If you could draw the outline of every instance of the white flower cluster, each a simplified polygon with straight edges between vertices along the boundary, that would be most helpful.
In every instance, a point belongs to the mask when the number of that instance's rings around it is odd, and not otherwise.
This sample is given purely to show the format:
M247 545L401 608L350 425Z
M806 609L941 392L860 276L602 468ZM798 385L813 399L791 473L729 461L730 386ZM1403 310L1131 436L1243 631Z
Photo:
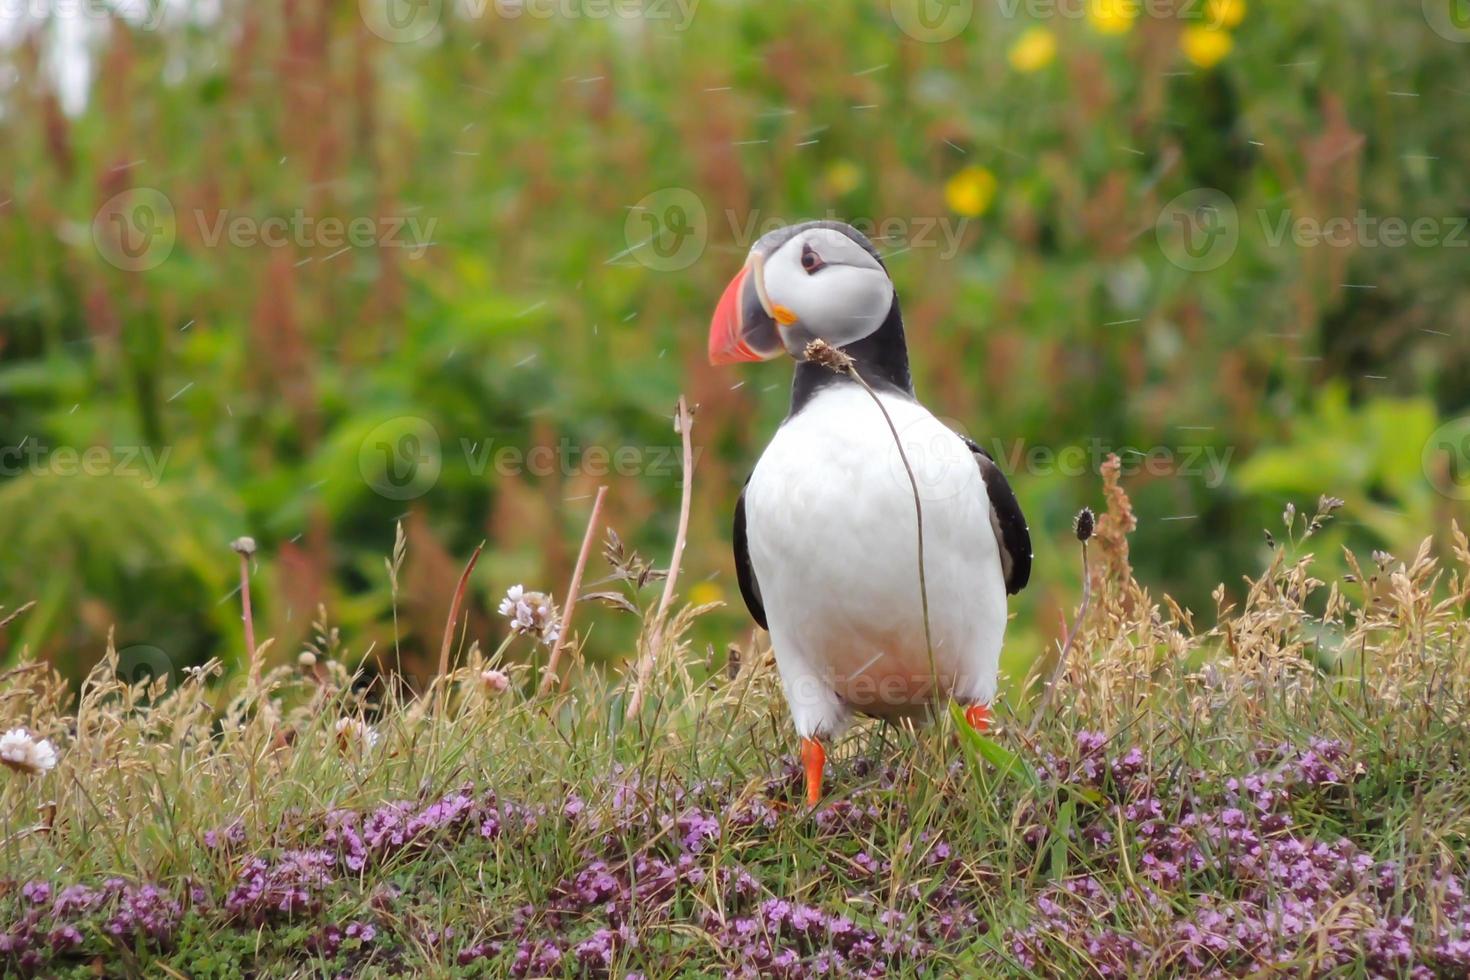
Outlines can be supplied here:
M53 769L59 761L58 753L50 741L45 739L37 739L23 728L13 728L0 735L0 763L15 771L34 776L43 774Z
M560 629L559 614L549 595L545 593L525 591L522 585L518 584L509 588L499 607L500 614L508 618L513 632L531 636L548 647L556 643Z

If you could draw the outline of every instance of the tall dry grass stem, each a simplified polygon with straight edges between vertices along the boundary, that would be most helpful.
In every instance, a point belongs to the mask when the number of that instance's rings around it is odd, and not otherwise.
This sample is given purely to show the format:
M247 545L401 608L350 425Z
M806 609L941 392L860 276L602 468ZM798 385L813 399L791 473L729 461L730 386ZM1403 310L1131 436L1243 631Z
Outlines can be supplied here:
M231 547L240 557L241 597L244 638L248 660L249 680L251 689L257 689L260 679L260 659L257 655L250 587L250 563L256 551L256 545L253 537L243 536L232 542Z
M591 510L578 557L568 589L565 610L556 640L551 651L537 692L543 696L549 693L557 681L559 658L570 633L582 580L589 554L599 526L601 512L608 486L600 486L598 490Z
M853 358L819 339L810 343L804 351L804 358L837 373L845 374L854 380L867 392L885 419L910 484L914 502L916 521L918 576L924 635L931 677L934 687L934 700L936 704L941 700L941 691L932 639L926 573L923 514L921 497L916 478L908 459L894 422L875 391L856 369Z
M678 577L686 541L692 494L692 474L693 466L691 432L694 418L685 398L682 394L677 403L675 428L681 437L683 482L679 521L668 572L656 614L637 665L634 686L628 703L626 718L632 720L641 708L645 690L651 678L658 649L663 641L668 612Z
M1088 543L1095 527L1095 517L1090 508L1083 508L1074 522L1074 530L1081 545L1082 579L1082 595L1077 614L1067 634L1037 708L1026 730L1027 737L1034 735L1041 720L1047 713L1056 689L1066 669L1071 651L1081 630L1091 602L1091 588L1088 555Z
M36 605L36 600L30 600L14 610L0 619L0 629L4 629L26 612Z
M449 611L442 639L437 673L435 683L441 685L441 695L447 693L450 655L455 630L461 611L470 576L483 550L485 542L482 541L475 549L468 561L458 581Z

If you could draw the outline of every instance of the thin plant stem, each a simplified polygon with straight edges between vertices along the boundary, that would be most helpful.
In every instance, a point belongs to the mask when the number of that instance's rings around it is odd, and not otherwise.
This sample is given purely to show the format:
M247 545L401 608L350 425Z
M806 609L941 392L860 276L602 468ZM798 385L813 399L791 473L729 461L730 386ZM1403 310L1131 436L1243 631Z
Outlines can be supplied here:
M672 601L686 540L692 493L692 472L693 468L691 434L693 416L688 407L685 397L681 395L677 403L676 424L681 437L683 454L682 464L683 482L679 522L667 577L652 627L637 666L633 690L630 697L625 717L629 720L635 717L641 708L645 688L650 681L658 649L662 642L668 609Z
M255 639L250 589L249 559L243 556L240 561L241 567L241 587L242 613L245 643L251 662L253 680L259 680L259 666L255 659L256 644Z
M8 626L19 617L37 604L36 600L30 600L2 618L0 618L0 630Z
M400 679L403 675L401 652L399 615L397 602L399 591L398 575L407 546L402 523L401 519L395 523L395 540L392 560L386 562L390 583L394 634L395 673Z
M940 684L932 639L926 573L923 512L919 487L903 446L901 438L891 417L878 395L850 363L846 372L865 389L881 412L888 426L911 487L916 515L918 576L924 635L930 671L934 689L934 698L936 705L941 697Z
M442 638L436 683L441 684L441 701L447 690L446 680L449 670L450 653L456 624L458 620L470 577L484 547L483 540L475 549L461 575L455 591Z
M918 574L924 635L936 705L942 697L932 639L925 562L924 527L921 495L915 475L909 462L896 426L877 393L859 373L851 356L822 341L814 341L806 348L805 357L839 373L845 373L859 384L870 396L885 419L911 486L916 516Z
M1082 596L1077 615L1060 651L1055 666L1043 692L1041 700L1026 730L1028 736L1033 735L1050 706L1054 693L1068 662L1070 652L1080 631L1090 605L1091 593L1087 541L1082 541Z
M240 557L240 566L242 617L248 667L248 673L250 689L254 691L258 689L260 678L260 659L257 655L250 587L250 562L255 553L256 548L255 541L249 537L241 537L232 542L231 547Z
M556 641L552 648L539 688L539 694L544 696L550 692L557 680L557 669L562 649L570 633L585 568L598 526L602 507L608 488L602 485L597 492L568 590L565 609Z

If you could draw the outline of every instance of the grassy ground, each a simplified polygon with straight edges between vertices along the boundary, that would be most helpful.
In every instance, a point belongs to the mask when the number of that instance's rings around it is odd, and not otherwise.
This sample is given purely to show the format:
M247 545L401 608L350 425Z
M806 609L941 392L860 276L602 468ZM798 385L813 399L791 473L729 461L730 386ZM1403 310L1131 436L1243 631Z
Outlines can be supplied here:
M922 731L862 728L838 748L825 802L807 810L768 650L759 644L718 669L683 641L694 609L669 622L650 697L637 717L624 721L625 689L573 664L564 694L538 699L523 667L503 692L483 671L506 652L463 651L459 669L417 701L351 683L353 653L324 625L303 664L229 685L202 672L167 692L117 683L110 657L74 702L64 684L37 664L10 669L0 688L0 717L54 743L60 762L46 774L1 773L0 950L6 970L39 975L383 975L407 972L465 976L934 975L1330 974L1349 976L1463 976L1470 967L1465 841L1470 815L1470 776L1466 776L1470 552L1463 535L1445 543L1446 557L1377 555L1350 578L1328 584L1312 579L1313 526L1330 520L1334 502L1276 532L1275 561L1209 632L1195 633L1185 612L1134 585L1127 561L1128 500L1114 485L1091 547L1092 605L1055 696L1028 733L1038 697L1016 682L989 738L959 730L948 715Z

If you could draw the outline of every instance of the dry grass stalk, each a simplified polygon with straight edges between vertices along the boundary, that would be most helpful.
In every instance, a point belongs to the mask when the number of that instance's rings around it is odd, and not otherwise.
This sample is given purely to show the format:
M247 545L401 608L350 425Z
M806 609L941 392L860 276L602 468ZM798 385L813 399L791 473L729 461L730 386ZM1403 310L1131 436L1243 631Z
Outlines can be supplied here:
M483 540L475 549L468 561L458 581L449 611L442 639L437 674L434 682L441 685L447 680L449 672L450 651L453 643L454 631L460 615L470 576L484 548Z
M1028 737L1034 735L1041 720L1047 713L1056 688L1069 660L1069 656L1085 621L1091 600L1091 585L1088 558L1088 543L1096 527L1095 517L1090 508L1083 508L1074 522L1074 530L1081 545L1082 575L1082 596L1076 617L1060 649L1055 666L1042 694L1042 698L1027 728Z
M608 488L603 486L598 489L588 521L581 547L568 590L565 610L557 637L549 656L538 692L542 696L548 694L556 683L559 660L562 649L570 634L583 576L591 548L597 532L601 511Z
M814 340L804 350L805 359L838 373L845 374L854 380L867 392L885 419L911 487L916 517L916 530L918 579L923 626L930 674L934 684L934 699L937 704L940 700L939 680L932 640L926 572L923 510L919 487L895 424L877 394L857 370L852 357L821 340Z
M1128 536L1136 529L1137 523L1129 498L1120 483L1121 459L1114 453L1110 453L1100 467L1106 508L1097 520L1094 538L1099 560L1093 565L1091 587L1094 594L1104 595L1109 582L1119 586L1132 580ZM1122 599L1119 591L1115 589L1107 596L1116 601Z
M0 618L0 629L4 629L26 612L36 605L36 600L30 600L14 610Z
M635 717L641 708L645 690L650 680L658 652L664 641L665 626L680 568L686 541L692 494L692 473L693 467L691 433L694 418L683 395L677 402L675 427L682 439L682 492L679 521L669 567L659 605L637 663L634 685L627 707L626 718L630 720Z
M255 640L250 588L250 562L256 552L256 544L252 537L241 537L232 542L231 547L240 557L240 566L242 615L246 653L248 659L250 683L252 687L257 687L260 680L260 659Z

